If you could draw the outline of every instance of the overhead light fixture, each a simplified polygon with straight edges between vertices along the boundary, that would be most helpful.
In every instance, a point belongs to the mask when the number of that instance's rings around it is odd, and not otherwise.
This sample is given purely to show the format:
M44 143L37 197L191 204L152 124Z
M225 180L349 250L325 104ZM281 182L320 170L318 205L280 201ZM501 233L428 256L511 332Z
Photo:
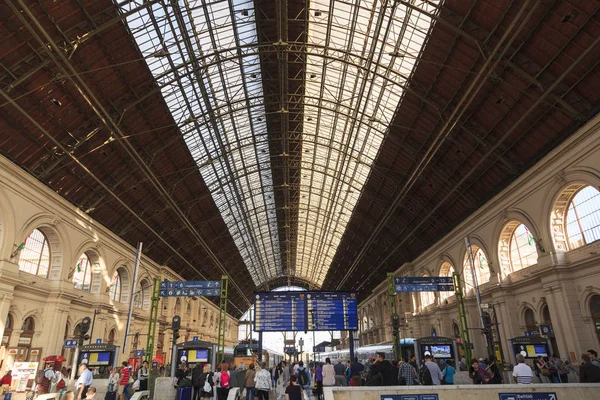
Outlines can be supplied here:
M322 12L320 10L316 10L314 13L315 16L318 17L322 15Z
M248 10L246 9L242 9L240 12L242 16L248 16L249 14Z
M388 53L389 55L393 57L397 57L401 58L405 57L406 54L397 50L396 51Z
M54 98L52 98L51 101L55 106L62 106L62 104L58 99Z

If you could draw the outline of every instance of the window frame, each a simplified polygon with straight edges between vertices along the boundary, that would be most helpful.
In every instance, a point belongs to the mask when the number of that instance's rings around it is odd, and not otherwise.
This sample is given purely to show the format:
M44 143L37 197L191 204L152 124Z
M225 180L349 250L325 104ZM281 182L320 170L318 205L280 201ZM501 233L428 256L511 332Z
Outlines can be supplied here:
M116 302L121 303L122 295L122 280L121 273L118 267L115 271L111 280L111 286L109 292L109 296L112 301ZM117 278L116 281L115 280L115 274ZM118 293L118 298L114 298L117 297L117 291ZM115 282L114 285L113 286L113 282Z
M88 252L83 252L79 257L76 264L72 279L73 287L77 290L81 290L86 292L91 293L93 281L92 266L92 262L91 257L86 253ZM83 286L80 288L78 288L75 279L76 275L82 273L77 271L77 267L80 263L84 256L88 261L83 272L83 279L81 285ZM85 279L89 272L89 286L86 290L85 285Z
M27 237L24 242L24 247L21 251L18 264L19 266L19 271L44 278L48 278L51 266L51 260L52 256L50 244L47 236L42 230L38 228L34 228ZM27 242L31 243L30 238L36 231L39 232L43 239L42 244L41 251L40 249L35 273L30 272L24 268L21 264L22 262L26 262L23 258L23 252L27 251L36 252L37 251L27 247ZM44 256L44 251L46 248L48 253L46 274L40 274L40 267L42 263ZM29 262L29 264L34 265L33 263Z
M581 202L579 205L575 204L575 199L580 193L588 188L597 191L591 198L598 196L600 199L600 191L591 184L584 184L574 192L567 203L564 211L565 213L563 224L568 250L574 250L595 242L600 240L600 238L595 240L589 241L586 238L586 232L590 230L585 230L582 224L582 219L579 214L578 207L581 207ZM577 230L578 228L578 233L581 237L582 244L574 247L571 237L575 235L570 235L568 227L571 223L569 220L570 210L572 206L575 215ZM595 213L600 213L600 207L591 214L584 215L584 218ZM600 225L595 226L591 229L600 229Z

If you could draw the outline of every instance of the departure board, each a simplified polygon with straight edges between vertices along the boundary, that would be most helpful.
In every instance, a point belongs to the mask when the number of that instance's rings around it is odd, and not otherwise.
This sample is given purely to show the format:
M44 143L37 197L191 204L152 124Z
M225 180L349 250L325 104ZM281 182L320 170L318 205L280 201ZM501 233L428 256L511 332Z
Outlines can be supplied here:
M358 326L356 293L347 292L295 291L293 292L265 292L255 293L255 304L254 327L256 332L283 331L297 331L320 330L324 331L335 330L357 330Z
M306 292L264 292L262 293L255 293L255 305L254 330L259 332L278 331L303 331L307 330L306 306Z
M309 292L307 295L307 300L309 323L309 329L317 331L342 330L358 330L357 306L356 293L336 292Z

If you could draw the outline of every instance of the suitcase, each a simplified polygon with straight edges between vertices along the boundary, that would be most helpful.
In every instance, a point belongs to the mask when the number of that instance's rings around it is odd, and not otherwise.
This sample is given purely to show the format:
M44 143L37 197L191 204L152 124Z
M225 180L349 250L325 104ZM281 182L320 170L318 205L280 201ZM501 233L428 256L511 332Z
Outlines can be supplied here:
M116 400L117 398L117 392L107 392L105 395L105 400Z
M192 398L192 389L191 385L186 387L179 387L178 389L177 396L177 400L191 400Z

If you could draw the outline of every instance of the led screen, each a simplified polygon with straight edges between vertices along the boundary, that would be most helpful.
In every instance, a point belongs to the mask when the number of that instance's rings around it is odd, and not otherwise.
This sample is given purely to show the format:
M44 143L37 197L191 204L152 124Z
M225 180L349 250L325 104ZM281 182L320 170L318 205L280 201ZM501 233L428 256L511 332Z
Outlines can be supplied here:
M447 359L448 359L452 358L451 351L451 346L449 345L432 345L431 348L431 352L434 358Z

